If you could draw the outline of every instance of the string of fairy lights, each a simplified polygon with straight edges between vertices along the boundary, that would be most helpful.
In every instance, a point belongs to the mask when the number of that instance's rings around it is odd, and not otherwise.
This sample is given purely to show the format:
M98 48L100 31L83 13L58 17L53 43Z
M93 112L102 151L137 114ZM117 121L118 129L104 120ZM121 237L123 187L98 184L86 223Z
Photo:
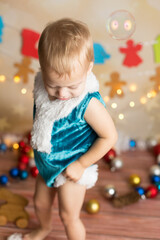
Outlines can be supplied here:
M143 105L147 104L147 102L153 98L155 98L156 97L158 93L154 90L151 90L147 92L146 95L141 96L137 103L136 104L134 100L129 101L128 106L131 108L135 108L133 107ZM131 93L135 93L137 90L137 86L136 84L132 84L129 86L129 90ZM125 109L124 109L122 114L122 112L118 114L118 118L119 120L123 120L125 118L124 111L125 113ZM117 109L118 107L118 103L115 101L113 101L110 106L111 106L112 109ZM108 96L106 96L103 98L106 103L108 104L110 102L111 98ZM121 89L117 89L117 94L119 97L122 93L122 90ZM159 85L159 89L160 91L160 87Z
M0 83L4 83L6 80L6 76L4 75L0 75ZM15 83L19 83L21 79L19 76L15 76L13 79L13 80ZM23 88L22 87L21 92L24 96L27 92L27 89L26 88Z
M127 103L127 105L130 109L147 104L148 101L156 97L158 93L155 90L151 89L151 90L141 96L137 101L131 100ZM123 110L118 109L120 108L119 107L120 103L117 103L114 99L113 97L112 99L107 95L102 99L114 110L120 110L120 112L119 112L117 116L119 120L123 120L125 117L125 112L126 108L125 106ZM155 72L154 70L148 70L141 72L137 72L137 75L140 76L150 76L156 73ZM128 86L130 94L131 93L136 93L137 89L137 84L135 83L133 83ZM142 43L141 44L146 47L153 45L158 41L153 40L151 41L146 41ZM18 85L21 81L21 77L19 76L14 76L13 78L13 82ZM0 76L0 83L4 83L7 81L7 77L3 74L1 75ZM23 95L27 94L28 90L30 90L25 87L22 87L20 90L21 94ZM13 62L13 57L15 60L15 57L9 55L11 54L8 53L0 50L0 52L4 55L10 56L12 59ZM117 96L119 96L119 98L122 94L122 89L117 89ZM6 25L5 27L14 29L13 28L12 26ZM108 75L108 73L106 77L103 73L103 77L107 78ZM13 30L17 31L17 29L15 29ZM159 92L160 90L160 85L159 87ZM124 77L125 76L121 77L124 78Z
M156 91L152 90L151 90L144 96L140 97L139 102L140 104L145 105L149 99L155 98L157 95ZM131 84L129 87L129 91L133 93L135 93L137 90L137 85L135 84ZM20 83L21 79L19 76L14 76L13 79L14 83L16 84ZM118 103L116 103L115 101L110 104L111 108L117 110L118 108ZM131 108L133 108L138 105L132 100L133 101L129 101L128 106ZM118 118L119 120L123 120L125 117L124 111L118 114ZM0 83L4 83L6 80L6 76L4 75L0 75ZM27 93L27 88L23 87L22 89L21 87L21 94L24 95ZM110 100L111 100L109 96L106 96L102 99L108 104ZM117 95L121 96L120 95L122 94L122 90L120 89L117 90ZM159 85L159 89L160 91L160 87Z

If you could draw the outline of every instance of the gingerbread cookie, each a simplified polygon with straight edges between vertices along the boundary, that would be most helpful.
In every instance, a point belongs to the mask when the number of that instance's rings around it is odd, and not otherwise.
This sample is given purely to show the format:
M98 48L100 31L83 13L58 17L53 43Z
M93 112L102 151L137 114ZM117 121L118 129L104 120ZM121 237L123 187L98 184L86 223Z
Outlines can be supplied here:
M18 76L23 79L23 83L27 83L28 81L28 77L29 73L32 73L33 75L34 71L34 70L30 68L31 60L29 57L25 57L23 58L21 63L15 63L14 66L18 68L18 70L16 74L14 75L17 76Z
M119 77L119 73L118 72L114 72L109 76L111 77L111 81L110 82L106 82L105 85L106 86L110 86L111 88L109 96L112 98L115 96L123 97L122 96L124 95L122 88L123 85L126 85L126 82L125 81L121 81Z
M160 66L156 68L156 75L150 78L150 80L155 82L154 89L157 94L160 90Z

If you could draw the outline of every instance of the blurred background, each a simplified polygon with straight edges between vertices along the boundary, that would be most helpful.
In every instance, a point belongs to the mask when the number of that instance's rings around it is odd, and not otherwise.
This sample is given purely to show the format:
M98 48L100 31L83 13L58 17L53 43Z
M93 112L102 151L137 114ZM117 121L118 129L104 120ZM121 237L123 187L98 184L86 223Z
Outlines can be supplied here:
M85 22L88 26L93 37L95 57L95 63L93 71L97 77L100 83L100 92L106 103L107 109L111 115L121 136L143 140L153 137L159 139L160 137L160 31L160 0L154 0L85 0L0 0L0 132L3 134L22 134L32 129L32 113L33 99L32 94L34 78L39 68L37 52L37 48L39 36L47 23L65 17L71 17ZM125 38L121 37L121 32L117 38L108 31L108 19L112 18L112 14L116 11L125 10L133 18L131 23L135 26L135 30L132 35Z

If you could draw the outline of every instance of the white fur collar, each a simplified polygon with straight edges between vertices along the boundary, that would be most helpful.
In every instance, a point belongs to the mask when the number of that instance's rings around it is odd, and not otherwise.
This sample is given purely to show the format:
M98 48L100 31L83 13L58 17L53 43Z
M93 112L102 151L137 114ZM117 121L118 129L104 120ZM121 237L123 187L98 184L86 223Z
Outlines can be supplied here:
M54 121L58 120L65 117L69 115L76 106L80 103L87 93L91 93L95 92L99 90L99 84L94 74L90 73L87 77L86 85L85 89L82 94L78 97L69 99L70 100L63 101L57 99L53 101L49 101L48 94L45 89L43 81L41 72L39 72L36 77L35 80L34 89L33 94L34 92L34 98L36 106L36 113L31 134L31 144L33 148L38 150L39 151L49 153L51 152L51 139L52 129Z

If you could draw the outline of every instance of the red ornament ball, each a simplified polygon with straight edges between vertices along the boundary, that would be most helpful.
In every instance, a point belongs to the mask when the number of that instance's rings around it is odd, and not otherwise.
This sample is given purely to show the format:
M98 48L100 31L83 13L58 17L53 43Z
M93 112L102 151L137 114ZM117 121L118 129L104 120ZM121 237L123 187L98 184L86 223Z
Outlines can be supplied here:
M21 162L19 162L18 167L19 170L25 170L27 167L25 163Z
M25 145L22 150L24 154L25 153L29 153L31 150L32 149L30 145Z
M158 188L154 185L149 185L151 186L147 187L145 194L147 198L153 198L157 196L158 194Z
M31 137L31 133L30 131L27 135L28 142L30 143Z
M39 172L36 166L32 167L30 170L31 174L33 177L37 177L37 176Z
M19 144L20 147L22 148L26 145L24 141L20 141Z
M157 145L153 147L153 151L155 155L155 156L159 156L157 155L160 154L160 143L158 144Z
M19 159L19 161L23 163L28 164L29 160L29 156L25 155L21 155Z
M104 158L107 163L109 163L112 159L116 157L116 153L114 149L110 149L105 155Z

